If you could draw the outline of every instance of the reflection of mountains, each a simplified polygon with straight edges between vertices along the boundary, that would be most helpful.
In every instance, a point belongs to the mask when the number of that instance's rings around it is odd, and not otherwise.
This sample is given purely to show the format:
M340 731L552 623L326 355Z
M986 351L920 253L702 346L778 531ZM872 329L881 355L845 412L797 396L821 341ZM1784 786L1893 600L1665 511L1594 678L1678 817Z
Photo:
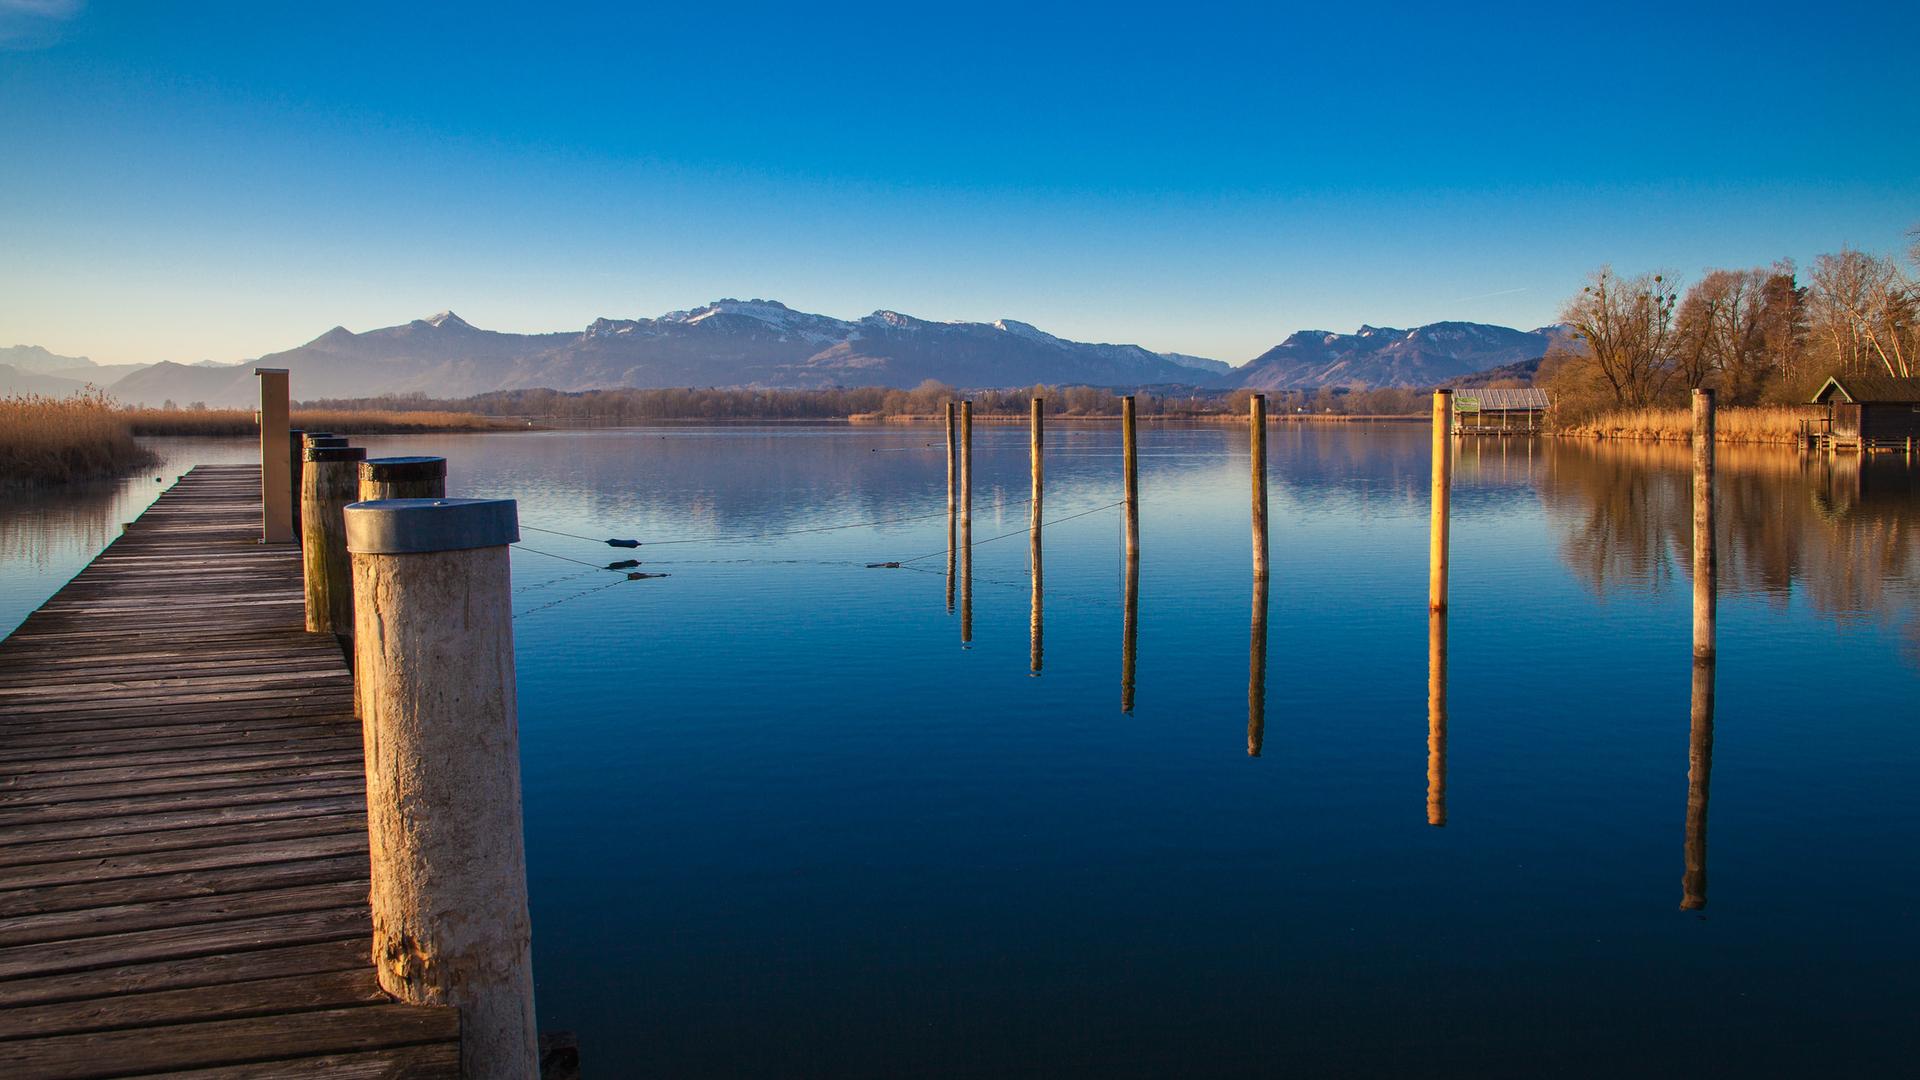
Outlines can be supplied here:
M38 570L77 551L94 551L102 548L121 532L118 522L121 512L114 497L120 486L111 480L47 490L16 490L7 493L4 502L0 502L0 561L26 566Z
M1764 593L1783 606L1796 582L1816 611L1837 618L1909 619L1920 606L1920 478L1903 457L1805 456L1775 448L1728 445L1717 448L1717 500L1722 590ZM1690 519L1690 449L1683 443L1616 443L1552 441L1535 479L1551 519L1564 530L1563 556L1574 573L1599 594L1622 590L1659 591L1687 575Z

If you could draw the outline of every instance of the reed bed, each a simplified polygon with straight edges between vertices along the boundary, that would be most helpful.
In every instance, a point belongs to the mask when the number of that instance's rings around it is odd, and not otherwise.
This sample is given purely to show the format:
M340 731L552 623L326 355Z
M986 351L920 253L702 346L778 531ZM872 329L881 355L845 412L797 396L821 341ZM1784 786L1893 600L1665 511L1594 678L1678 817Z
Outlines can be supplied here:
M1686 409L1645 408L1606 413L1560 428L1558 434L1577 437L1669 441L1686 441L1691 438L1693 426L1691 411ZM1716 442L1793 444L1800 436L1802 422L1812 414L1803 408L1788 406L1754 406L1717 409L1715 420Z
M313 410L295 408L292 413L292 427L303 430L332 431L345 435L488 431L524 428L526 423L453 411ZM131 408L120 410L136 436L252 436L259 431L254 411L242 409L177 409Z
M29 395L0 398L0 486L52 484L119 476L154 463L155 456L136 442L129 421L102 392L90 391L63 398Z

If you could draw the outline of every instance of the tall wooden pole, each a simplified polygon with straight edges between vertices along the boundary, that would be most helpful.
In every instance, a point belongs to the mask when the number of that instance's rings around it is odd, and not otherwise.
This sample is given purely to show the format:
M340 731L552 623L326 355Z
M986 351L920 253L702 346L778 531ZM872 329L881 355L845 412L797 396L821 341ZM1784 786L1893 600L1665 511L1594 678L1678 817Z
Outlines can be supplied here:
M1429 612L1429 718L1427 774L1427 821L1431 826L1442 827L1446 825L1447 684L1447 614L1443 609Z
M1268 632L1268 578L1262 574L1255 574L1251 615L1248 696L1247 754L1251 757L1260 757L1264 737Z
M960 461L960 538L961 638L963 646L970 645L972 638L972 448L971 433L972 401L961 402Z
M1044 407L1042 398L1034 397L1031 402L1030 441L1031 494L1030 505L1030 570L1031 586L1030 609L1030 674L1038 676L1042 668L1043 646L1043 557L1042 550L1044 467Z
M289 376L286 369L256 368L260 398L259 420L262 515L261 542L266 543L287 543L295 540L291 494L292 485L288 470L290 463L290 415Z
M1688 784L1683 857L1684 864L1682 910L1697 910L1706 907L1707 879L1707 824L1713 738L1715 662L1696 659L1692 666L1692 681Z
M1693 441L1693 655L1696 660L1713 660L1716 655L1716 616L1717 564L1713 491L1714 480L1715 394L1711 389L1695 389L1692 401L1694 426Z
M1126 557L1131 561L1137 558L1139 549L1138 480L1135 396L1129 395L1122 398L1124 529Z
M949 615L954 611L957 531L958 470L959 464L955 404L949 400L945 405L945 426L947 465L946 507L947 513L946 606Z
M1442 389L1434 393L1432 412L1432 470L1430 538L1430 611L1446 611L1448 600L1450 493L1452 466L1452 390Z
M1250 398L1251 507L1253 554L1253 568L1256 579L1263 581L1268 577L1269 542L1268 537L1267 444L1266 402L1264 395L1256 394Z
M401 499L356 504L346 515L346 541L352 560L355 658L366 688L364 724L373 963L380 987L406 1003L455 1006L461 1015L461 1076L478 1080L526 1080L539 1074L524 847L508 548L518 537L516 504L508 500Z

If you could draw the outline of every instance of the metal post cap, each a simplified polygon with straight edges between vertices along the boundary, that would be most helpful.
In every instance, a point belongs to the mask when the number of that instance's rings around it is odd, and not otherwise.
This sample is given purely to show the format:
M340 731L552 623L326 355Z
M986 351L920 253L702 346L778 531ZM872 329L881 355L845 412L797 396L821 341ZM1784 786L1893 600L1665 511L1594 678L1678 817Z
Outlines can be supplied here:
M349 504L344 511L347 546L350 553L371 554L427 553L504 546L518 541L517 502L509 499L417 498L366 501Z
M379 482L399 482L443 479L447 476L446 458L434 456L404 456L369 459L361 463L359 473L361 480Z
M304 438L330 438L335 436L335 433L330 431L310 430L304 432Z
M303 451L303 460L307 462L359 462L365 459L366 451L363 447L333 446L318 446L310 445ZM345 440L339 440L344 444Z
M303 445L307 448L332 447L345 447L350 443L346 437L330 436L318 436L308 435L303 440Z

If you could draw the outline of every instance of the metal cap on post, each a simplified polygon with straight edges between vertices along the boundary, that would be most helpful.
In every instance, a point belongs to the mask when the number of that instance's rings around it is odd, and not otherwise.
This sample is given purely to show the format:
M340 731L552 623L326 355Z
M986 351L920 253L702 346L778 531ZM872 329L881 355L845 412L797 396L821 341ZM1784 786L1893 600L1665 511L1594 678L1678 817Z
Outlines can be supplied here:
M341 436L308 434L304 439L304 447L309 448L329 447L334 448L345 447L349 445L349 440L345 437Z
M440 499L446 496L447 463L445 458L430 456L410 456L369 459L361 463L359 470L359 494L361 502L415 498Z
M381 987L407 1003L455 1005L461 1013L463 1077L523 1079L537 1074L537 1049L521 805L508 548L518 538L517 505L511 500L399 499L356 503L344 509L354 588L356 665L362 685L370 844L373 957Z

